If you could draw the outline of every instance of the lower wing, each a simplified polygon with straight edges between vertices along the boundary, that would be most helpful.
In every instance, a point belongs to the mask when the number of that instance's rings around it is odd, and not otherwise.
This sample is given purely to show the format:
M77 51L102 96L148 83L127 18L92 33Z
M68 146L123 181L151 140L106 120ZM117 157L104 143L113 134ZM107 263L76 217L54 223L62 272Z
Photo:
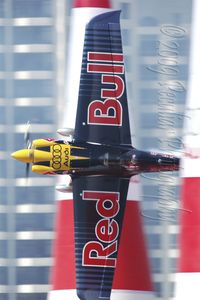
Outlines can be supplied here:
M134 177L131 180L123 178L99 176L100 177L81 177L73 179L75 244L76 272L76 286L78 297L81 299L94 300L107 299L117 299L127 297L127 299L135 299L137 293L138 300L145 296L145 299L153 299L152 288L144 238L138 201L129 201L135 186L133 183Z
M109 300L112 287L114 272L116 267L119 244L121 230L129 183L129 179L113 177L100 176L98 177L79 177L73 179L74 209L75 240L76 256L76 281L77 293L80 299L95 300L103 298Z
M144 235L142 225L142 219L140 211L140 202L139 200L140 188L137 175L131 178L129 183L126 181L114 178L110 181L105 177L84 178L83 183L80 178L74 179L74 184L76 199L79 198L79 202L73 201L71 193L61 193L58 203L56 222L56 231L54 245L54 261L51 273L51 282L52 288L48 296L48 300L57 300L58 298L62 300L99 299L102 294L108 299L117 300L121 299L138 300L155 300L152 290L151 278ZM120 201L126 201L123 219L123 225L120 229L120 243L116 253L109 256L107 252L107 258L117 259L117 263L116 268L106 267L102 267L82 266L82 253L84 245L88 242L98 242L94 230L96 221L92 214L96 212L97 201L93 200L82 200L83 190L89 189L94 192L94 188L98 191L120 193ZM86 214L87 211L78 205L85 201L89 204L96 202L96 205ZM76 244L80 247L75 251L75 245L74 232L76 229ZM76 222L74 222L74 205L76 205L75 210L79 212L76 215ZM102 228L104 237L106 226ZM112 243L110 239L110 243L104 243L107 246ZM99 257L99 262L101 262L102 257ZM110 227L110 234L112 229L112 224ZM119 242L119 235L116 240ZM75 263L75 254L77 262ZM100 244L104 242L99 241ZM78 291L79 297L77 296Z

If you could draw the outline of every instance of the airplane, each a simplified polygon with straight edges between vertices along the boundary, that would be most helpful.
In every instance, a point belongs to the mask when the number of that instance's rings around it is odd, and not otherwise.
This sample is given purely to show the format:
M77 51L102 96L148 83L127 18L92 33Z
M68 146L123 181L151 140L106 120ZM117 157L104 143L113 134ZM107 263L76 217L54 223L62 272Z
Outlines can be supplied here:
M86 26L77 110L75 127L74 131L70 128L62 128L57 132L66 137L62 140L42 139L35 140L31 143L27 138L28 148L12 153L12 157L29 165L32 164L32 171L46 175L67 174L71 176L74 202L74 216L76 260L77 293L80 300L89 300L110 299L112 284L117 261L124 214L129 184L131 177L144 172L178 171L179 167L179 158L173 155L139 150L132 146L125 78L125 70L122 46L120 24L120 11L108 11L93 17ZM67 191L69 187L65 187L63 191Z
M171 155L137 150L131 144L131 137L128 112L127 98L125 84L125 74L119 23L119 11L106 13L93 19L88 26L86 34L93 40L84 50L80 85L79 100L77 112L75 131L66 128L58 130L58 133L66 136L73 135L72 142L67 142L63 140L40 139L35 141L25 149L14 152L11 157L26 163L32 163L32 171L41 174L68 174L72 176L87 175L114 175L128 178L142 172L154 172L178 170L179 163L179 159ZM104 37L101 37L105 25L107 32ZM103 52L97 44L101 43L104 42ZM113 29L109 29L109 24L112 24ZM109 41L112 35L113 42ZM97 31L97 28L102 27Z
M72 142L67 142L63 140L43 139L34 140L30 149L19 150L13 153L12 152L12 157L20 161L27 163L32 163L32 171L37 173L46 175L67 174L73 178L76 176L93 175L112 175L112 176L129 178L137 174L144 172L152 172L171 171L178 170L179 166L179 158L168 154L161 154L154 152L150 152L138 150L132 147L131 144L120 144L120 139L114 138L112 144L105 144L97 143L95 139L88 139L86 142L79 139L82 135L82 130L80 130L80 136L75 137ZM121 128L122 134L123 136L123 128ZM112 132L113 128L109 131Z

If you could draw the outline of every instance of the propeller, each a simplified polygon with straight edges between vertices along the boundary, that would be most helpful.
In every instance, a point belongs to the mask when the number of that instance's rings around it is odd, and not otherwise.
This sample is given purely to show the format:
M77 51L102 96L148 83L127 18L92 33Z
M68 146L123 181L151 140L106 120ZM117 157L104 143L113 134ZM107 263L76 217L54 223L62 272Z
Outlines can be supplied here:
M30 138L30 130L31 126L30 121L28 121L26 127L26 129L24 135L24 142L25 146L27 149L31 149L32 142Z
M31 149L32 143L30 136L31 135L30 132L31 126L30 121L28 121L26 127L26 129L24 135L24 142L25 146L27 149ZM26 163L26 168L25 175L28 180L29 177L30 167L30 163Z

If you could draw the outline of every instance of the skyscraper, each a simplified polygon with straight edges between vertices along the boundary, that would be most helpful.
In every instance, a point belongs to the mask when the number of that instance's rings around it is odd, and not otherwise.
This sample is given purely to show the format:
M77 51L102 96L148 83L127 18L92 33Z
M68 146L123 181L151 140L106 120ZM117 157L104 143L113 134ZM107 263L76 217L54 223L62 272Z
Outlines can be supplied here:
M0 145L0 248L0 300L45 299L49 280L49 267L51 263L51 245L54 209L54 178L37 176L30 173L30 179L26 181L24 166L10 159L10 154L13 150L21 148L24 144L23 138L27 121L31 122L31 138L44 137L51 137L55 132L57 125L57 113L56 108L62 96L64 77L65 41L66 25L66 8L69 2L48 0L0 0L0 7Z
M184 116L184 107L186 95L188 63L189 35L191 12L191 1L184 1L162 2L155 0L150 1L142 0L134 1L118 1L117 8L122 8L122 23L126 61L127 80L131 125L135 129L134 134L138 143L137 147L144 149L157 149L167 152L179 151L181 147L182 127ZM155 290L157 299L168 300L173 298L174 282L174 273L176 269L176 260L178 253L176 242L178 231L177 217L179 206L179 175L174 173L168 174L161 173L152 176L143 174L141 178L143 189L141 215L142 213L147 236Z

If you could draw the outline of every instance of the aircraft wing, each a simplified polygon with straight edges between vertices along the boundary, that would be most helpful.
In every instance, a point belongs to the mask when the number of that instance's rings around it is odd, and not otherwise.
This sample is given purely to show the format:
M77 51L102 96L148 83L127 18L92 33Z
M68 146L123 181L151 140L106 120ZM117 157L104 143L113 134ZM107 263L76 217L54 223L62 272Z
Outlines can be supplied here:
M55 265L53 269L53 289L48 300L63 299L99 300L122 299L153 299L146 253L140 218L140 211L137 192L138 184L126 178L99 176L94 177L84 176L77 177L73 175L73 195L62 194L62 201L59 201L58 224L55 246ZM118 11L99 14L88 23L86 30L77 113L74 139L78 141L117 145L131 144L124 67ZM78 73L75 61L76 53L73 48L74 55L71 59L71 66L75 65L74 70L70 67L68 72L73 71L74 85L75 89ZM75 110L77 97L72 96L68 99L74 103ZM68 91L72 92L69 85L73 88L73 83L71 77L68 86ZM70 117L65 117L66 121L70 121ZM74 200L67 200L63 197L69 198Z
M127 100L125 77L123 53L122 48L121 33L119 21L120 11L113 11L101 14L93 18L86 26L80 83L74 139L76 140L96 143L117 145L124 144L131 144L131 140Z
M78 177L73 179L74 216L75 239L76 273L76 285L77 293L80 299L95 300L102 299L109 300L112 287L114 273L116 267L119 242L127 194L129 183L129 179L108 177L104 176Z
M120 11L111 11L99 15L93 18L86 26L81 73L77 112L74 137L75 141L81 141L93 143L119 145L126 144L131 145L131 140L126 90L125 78L120 26L119 21ZM110 299L110 295L116 266L120 236L129 183L129 179L115 177L99 176L81 176L79 177L73 176L73 193L74 205L75 229L76 283L77 293L80 299L94 300L103 299Z

